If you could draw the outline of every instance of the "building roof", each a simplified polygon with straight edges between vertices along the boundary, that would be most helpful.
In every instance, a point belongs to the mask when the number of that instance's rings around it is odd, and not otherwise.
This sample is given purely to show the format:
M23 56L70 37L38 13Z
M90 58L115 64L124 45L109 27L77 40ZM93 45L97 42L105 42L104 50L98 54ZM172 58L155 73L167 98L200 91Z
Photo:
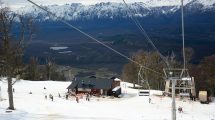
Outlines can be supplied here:
M115 78L114 81L122 81L118 78Z
M116 87L111 91L116 91L120 89L122 87L118 86Z
M73 80L71 84L66 88L69 89L73 89L77 87L78 88L93 89L110 89L112 85L113 81L112 79L96 78L77 78Z

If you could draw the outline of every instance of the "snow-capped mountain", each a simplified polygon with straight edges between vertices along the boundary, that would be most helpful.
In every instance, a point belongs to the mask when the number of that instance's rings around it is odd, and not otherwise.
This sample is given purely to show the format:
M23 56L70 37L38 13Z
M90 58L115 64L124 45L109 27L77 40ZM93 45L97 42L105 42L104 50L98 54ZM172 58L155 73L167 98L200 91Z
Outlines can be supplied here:
M215 0L194 0L196 1L191 1L196 4L201 4L205 7L210 7L215 6Z
M107 18L112 19L120 17L121 18L128 18L131 14L131 12L128 12L128 9L124 3L113 3L109 2L105 3L101 2L103 3L98 3L94 5L86 5L75 3L71 4L59 5L53 5L43 6L45 7L50 11L54 13L59 17L61 17L67 20L89 19L98 18ZM143 4L143 2L130 3L128 4L133 11L133 15L138 17L142 17L146 16L151 15L169 14L174 13L180 9L180 4L181 6L180 0L146 0ZM198 10L205 10L210 9L214 10L215 6L215 0L184 0L184 4L187 8L193 12L193 9ZM19 9L18 12L25 15L29 15L34 17L41 21L48 20L55 20L55 18L51 18L47 13L41 10L35 6L28 6Z
M194 11L195 13L195 11L202 12L207 11L211 11L215 12L215 0L193 0L195 1L191 1L191 2L187 4L187 9L192 12Z
M120 51L128 56L132 53L137 51L140 49L152 49L141 34L135 24L130 18L131 15L136 16L141 24L149 35L155 42L161 50L161 52L165 52L174 50L181 51L181 21L180 0L144 0L145 2L128 3L133 12L130 12L124 3L120 0L122 2L115 2L99 3L92 5L86 5L78 3L59 5L46 5L44 7L58 16L67 20L73 25L88 33L102 41L104 41L112 45ZM30 58L32 56L45 56L40 59L45 59L49 57L55 58L56 62L65 65L76 65L100 63L102 64L117 63L120 61L124 64L126 62L123 58L119 57L101 46L93 43L78 32L73 29L69 29L66 25L62 24L53 17L51 17L45 12L35 6L27 6L15 11L27 16L33 16L37 31L34 37L34 43L32 43L32 47L26 50L26 58ZM193 62L197 62L206 55L214 54L215 50L214 48L215 38L214 36L215 32L214 25L215 27L215 0L184 0L185 26L185 30L186 46L193 47L196 53L199 53L196 57L198 60ZM64 47L66 43L70 48L66 51L60 51L60 53L55 51L50 51L50 47L59 45ZM71 58L67 56L71 54Z

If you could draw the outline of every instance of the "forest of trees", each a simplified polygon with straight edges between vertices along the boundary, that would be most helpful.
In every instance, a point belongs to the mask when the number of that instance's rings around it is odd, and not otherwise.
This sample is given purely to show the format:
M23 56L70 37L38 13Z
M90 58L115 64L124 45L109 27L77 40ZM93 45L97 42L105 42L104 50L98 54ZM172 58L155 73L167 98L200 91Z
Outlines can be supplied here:
M38 62L37 58L33 56L30 58L28 63L23 63L23 59L25 52L26 46L27 48L30 43L33 35L36 31L35 30L36 28L31 17L25 17L21 15L11 12L9 8L7 7L2 7L0 10L0 64L0 68L1 76L9 76L14 77L18 76L22 78L22 79L35 80L64 80L64 78L63 73L57 71L57 65L53 63L55 62L47 57L46 64L41 65Z
M196 89L199 90L207 90L213 97L215 94L215 53L214 55L208 56L201 60L201 62L197 65L191 65L190 70L190 74L195 77Z
M57 65L52 61L49 59L47 59L47 64L43 65L40 65L38 62L37 58L35 57L31 57L28 64L27 63L26 67L27 65L25 73L21 76L23 79L30 80L38 81L45 80L50 80L65 81L66 79L63 72L58 70L58 65Z
M190 75L191 76L195 78L196 90L196 91L203 90L207 90L210 94L214 96L215 92L215 55L208 56L201 60L199 64L193 64L191 63L193 55L194 55L194 50L191 48L187 48L185 49L186 57L186 65L189 71ZM163 72L163 68L166 68L166 66L163 60L162 60L157 52L152 52L140 50L132 56L132 59L145 66L152 69L162 73ZM125 64L123 68L121 78L125 81L130 82L136 84L138 84L138 72L140 68L136 63L131 62L126 64ZM164 90L165 82L164 78L160 75L150 71L146 69L144 69L144 74L143 72L144 79L149 81L150 86L152 89L163 90ZM182 62L178 62L181 60L177 59L176 55L173 53L169 56L165 58L169 61L170 67L175 68L183 68Z
M50 61L47 62L47 65L42 65L42 67L37 63L37 59L34 57L31 58L29 64L24 63L23 60L25 48L27 47L32 38L32 36L34 32L34 28L33 21L31 17L27 18L22 16L23 15L16 14L11 12L9 8L5 7L1 7L0 10L0 73L1 77L7 77L9 102L9 106L8 109L14 110L13 97L12 87L15 82L16 81L12 81L12 78L21 78L33 80L46 80L50 79L55 80L63 79L64 77L61 73L57 72L55 65ZM15 27L17 31L15 31Z
M153 70L162 72L163 69L165 64L160 57L156 52L149 52L139 51L131 58L135 61L136 61L141 64L149 68L152 68ZM140 68L141 67L136 64L132 62L129 63L125 65L124 66L122 73L122 79L128 82L130 82L134 84L136 83L137 85L138 73ZM144 78L147 80L149 80L149 83L152 89L163 89L164 87L164 82L161 75L150 71L145 69L143 73Z

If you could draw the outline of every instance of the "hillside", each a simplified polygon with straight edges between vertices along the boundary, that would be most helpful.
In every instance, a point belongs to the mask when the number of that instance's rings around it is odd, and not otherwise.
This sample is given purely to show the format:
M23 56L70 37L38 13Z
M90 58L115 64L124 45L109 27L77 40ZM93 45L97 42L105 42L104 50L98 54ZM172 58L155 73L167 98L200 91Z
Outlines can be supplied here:
M53 58L56 63L63 65L77 66L90 65L99 64L103 66L122 65L128 61L122 58L96 43L85 37L83 35L76 31L67 27L55 18L48 16L45 12L40 10L34 6L28 6L16 11L26 16L34 16L36 32L34 36L34 39L26 50L25 58L25 62L28 62L30 56L37 56L41 64L45 63L45 59L49 57ZM54 5L44 6L58 16L63 18L80 29L90 34L128 56L130 56L135 52L141 49L148 50L152 50L151 46L141 34L138 29L130 18L131 14L123 3L113 3L110 2L106 3L98 3L94 5L86 5L75 3L76 4ZM176 2L175 0L167 0L163 1L157 0L148 0L144 2L129 3L133 11L137 11L133 15L138 19L161 52L165 55L169 55L172 51L176 53L179 60L181 59L181 50L182 46L181 35L181 19L180 2ZM185 46L194 48L195 54L192 62L197 63L204 57L215 53L214 45L215 43L215 36L214 38L215 30L215 9L214 0L185 0ZM57 51L50 49L52 47L67 47L67 49Z
M0 102L0 115L1 119L6 120L46 120L52 119L53 120L84 120L82 119L91 120L101 120L99 119L108 120L171 120L171 100L169 97L165 97L151 96L152 102L150 105L148 102L148 97L141 96L137 96L138 91L127 87L131 85L129 83L122 83L122 89L123 93L124 93L122 98L116 98L112 99L111 97L100 98L96 97L92 97L89 103L84 98L80 99L80 103L76 103L75 98L72 97L67 100L63 97L62 98L58 98L58 93L64 96L67 91L66 88L71 82L62 82L46 81L42 82L22 81L24 80L17 82L14 86L15 90L14 97L14 101L16 110L10 113L6 113L5 110L8 106L7 95L7 84L0 81L0 85L2 89L2 93L4 100ZM188 100L182 101L177 98L176 105L183 107L184 113L177 113L177 120L210 120L215 119L215 104L214 102L208 105L200 104L197 100L196 102L192 102ZM54 97L54 101L49 100L44 98L45 94L52 94ZM158 92L156 91L152 91L152 94ZM46 86L46 90L42 89ZM126 84L126 88L123 87ZM30 91L33 94L29 94Z

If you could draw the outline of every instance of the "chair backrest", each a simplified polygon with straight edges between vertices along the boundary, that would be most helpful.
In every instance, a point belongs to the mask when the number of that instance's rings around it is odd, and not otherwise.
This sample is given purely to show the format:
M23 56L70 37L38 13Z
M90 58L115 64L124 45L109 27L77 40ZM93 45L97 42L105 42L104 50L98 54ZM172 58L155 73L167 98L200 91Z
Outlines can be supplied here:
M148 90L139 90L139 96L149 96L150 95L150 91Z

